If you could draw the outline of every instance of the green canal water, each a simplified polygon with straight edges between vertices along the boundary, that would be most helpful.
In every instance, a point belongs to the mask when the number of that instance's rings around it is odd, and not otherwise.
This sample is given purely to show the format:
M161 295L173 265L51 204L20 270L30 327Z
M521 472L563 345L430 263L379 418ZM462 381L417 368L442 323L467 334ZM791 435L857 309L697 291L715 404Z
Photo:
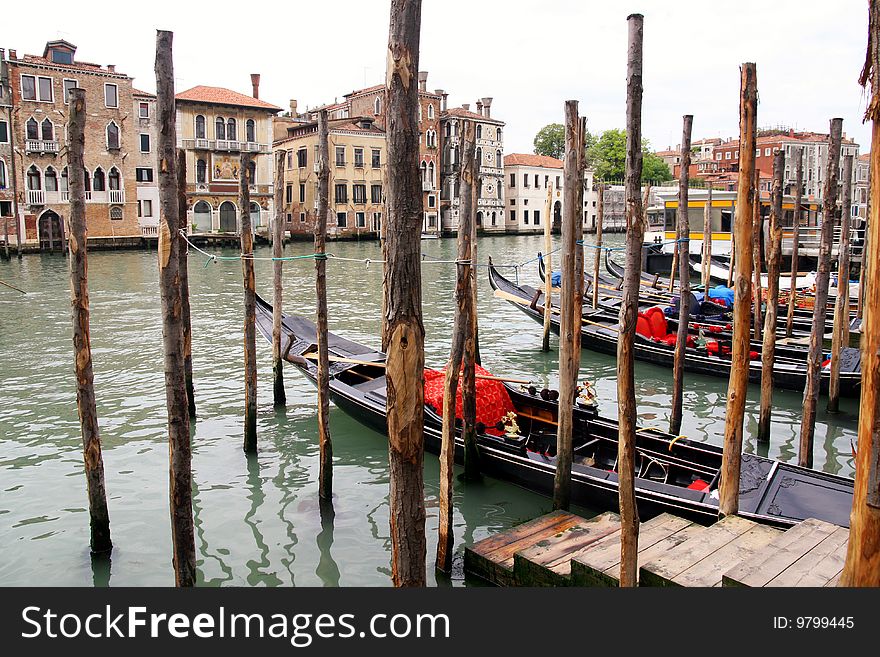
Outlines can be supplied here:
M27 296L0 287L0 585L172 585L168 484L168 463L160 309L155 253L143 251L92 253L89 260L93 360L114 551L110 562L93 563L88 553L88 519L74 384L67 263L61 255L35 255L0 263L0 279L28 291ZM270 347L258 337L258 458L247 459L242 451L243 379L241 266L236 262L208 263L202 255L190 257L194 371L198 417L193 428L194 507L200 584L249 586L306 585L319 586L390 586L387 441L334 408L330 411L334 451L334 519L322 523L317 502L318 455L314 389L291 368L286 373L287 408L272 408ZM556 388L557 356L540 352L540 327L506 302L492 298L484 270L479 281L480 336L483 365L495 373L535 380ZM460 565L463 546L550 510L550 499L489 478L479 483L456 483L454 520L457 568L451 579L437 585L464 585ZM347 337L379 346L382 265L330 260L328 271L330 329ZM449 349L453 312L454 266L425 263L422 269L427 364L441 367ZM683 433L692 439L721 444L727 380L686 374ZM841 415L818 414L815 468L852 477L857 400L844 400ZM639 362L635 373L641 425L665 426L670 403L671 371ZM777 390L769 456L795 461L802 396ZM285 311L314 313L314 269L311 259L284 264ZM583 351L581 376L596 382L602 413L616 418L616 364L611 357ZM496 262L525 263L543 246L543 236L480 237L480 261L492 255ZM429 563L433 561L437 529L438 461L429 453L425 465ZM328 249L338 256L378 260L382 256L377 242L332 243ZM754 452L759 388L750 386L744 448ZM422 249L429 258L448 260L455 258L455 240L423 240ZM271 262L257 261L257 291L271 298ZM519 271L521 281L537 284L537 269L532 262ZM309 254L311 244L292 244L284 255ZM270 250L263 246L256 255L268 258Z

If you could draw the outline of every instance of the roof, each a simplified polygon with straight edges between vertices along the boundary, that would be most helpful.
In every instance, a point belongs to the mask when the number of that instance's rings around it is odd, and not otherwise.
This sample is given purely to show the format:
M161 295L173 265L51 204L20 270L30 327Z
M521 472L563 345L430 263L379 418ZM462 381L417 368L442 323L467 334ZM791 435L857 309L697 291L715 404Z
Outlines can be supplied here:
M110 71L106 68L96 64L84 62L76 61L74 63L68 64L53 62L49 58L26 54L18 60L20 63L54 67L56 68L71 69L113 75L121 77L128 77L118 71Z
M870 152L859 155L859 160L862 161L869 161L870 159Z
M158 97L154 94L136 89L133 88L132 91L133 96L137 97L141 97L152 98L154 99Z
M186 101L222 105L257 108L276 112L281 111L281 108L259 99L236 92L225 88L200 85L176 94L175 99L179 101Z
M504 166L526 166L558 169L562 169L564 164L561 160L549 156L533 154L523 154L515 153L506 155L503 157Z
M467 118L504 125L504 122L494 118L489 117L461 108L451 108L442 113L443 116L453 116L461 118Z
M661 157L666 156L675 156L680 155L680 151L676 150L664 150L662 151L656 151L654 154Z
M345 117L347 118L332 119L328 120L328 132L335 132L340 131L355 132L363 135L382 136L386 133L372 122L372 117ZM288 136L274 140L273 144L277 146L286 142L300 139L304 137L317 135L317 121L304 121L287 126ZM360 125L365 118L371 122L370 127L366 128Z

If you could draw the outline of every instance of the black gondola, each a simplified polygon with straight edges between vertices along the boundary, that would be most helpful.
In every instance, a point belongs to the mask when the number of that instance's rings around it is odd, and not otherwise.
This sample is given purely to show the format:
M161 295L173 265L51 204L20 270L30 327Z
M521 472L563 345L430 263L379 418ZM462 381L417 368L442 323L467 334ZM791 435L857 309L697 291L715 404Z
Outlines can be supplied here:
M641 517L646 518L667 511L706 523L715 522L718 512L717 489L720 479L721 451L718 447L676 437L655 429L640 429L637 435L637 464L636 493ZM743 455L739 506L741 516L784 528L811 516L848 527L854 481L749 454ZM516 414L517 430L494 435L488 428L478 434L481 470L487 475L516 484L538 493L551 496L555 471L556 422L558 406L552 395L504 384ZM573 504L596 508L616 508L618 503L617 448L618 422L600 416L588 398L580 396L574 410L574 456L571 491ZM346 413L375 430L386 434L385 353L330 333L327 346L331 355L329 390L331 400ZM315 323L298 316L284 315L282 325L285 358L313 383L316 379L316 364L308 357L316 348ZM439 454L442 419L432 407L426 404L424 420L425 448ZM271 342L272 307L257 297L257 326L265 338ZM464 448L457 435L455 457L460 463Z
M584 348L616 356L618 336L616 316L600 310L584 312L581 333L581 343ZM773 385L778 388L800 391L804 390L806 379L806 348L777 345L773 376ZM489 280L493 290L501 290L501 296L539 323L543 323L543 308L532 302L542 303L543 295L537 290L528 286L518 286L504 277L490 264L489 269ZM686 371L726 378L730 376L731 361L721 355L714 355L706 351L690 347L685 350L684 367ZM674 365L674 345L652 340L636 333L634 348L634 358L670 368ZM860 394L860 352L856 349L846 347L842 354L840 378L841 396L855 397ZM762 367L759 359L749 360L749 381L760 383ZM827 391L830 372L824 368L821 374L822 390ZM559 328L558 313L551 315L551 329L558 334ZM753 344L753 349L760 349L760 345ZM675 326L674 320L670 320L670 325Z

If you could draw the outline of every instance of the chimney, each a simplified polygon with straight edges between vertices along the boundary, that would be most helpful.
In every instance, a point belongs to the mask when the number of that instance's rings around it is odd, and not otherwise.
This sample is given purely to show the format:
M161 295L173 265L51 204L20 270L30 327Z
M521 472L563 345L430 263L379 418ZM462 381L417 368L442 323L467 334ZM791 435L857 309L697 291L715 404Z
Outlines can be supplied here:
M426 93L426 87L428 75L428 71L418 71L419 90Z
M490 118L490 111L491 105L493 98L491 97L485 97L481 99L484 111L484 115L488 118Z
M289 104L290 109L290 113L292 117L297 117L298 115L297 110L297 106L298 104L296 99L290 99Z
M115 65L113 64L108 64L107 67L107 71L111 73L115 73Z
M469 111L470 109L470 104L468 103L463 103L461 107L466 111Z
M9 59L12 60L16 60L17 58L17 51L14 49L10 49L9 52Z
M252 95L254 99L259 99L260 74L252 74L250 75L252 86Z
M447 98L448 94L442 89L436 89L434 94L441 96L441 104L440 108L441 112L446 111L447 107Z
M483 110L482 103L479 99L476 102L476 113L482 115L483 115Z

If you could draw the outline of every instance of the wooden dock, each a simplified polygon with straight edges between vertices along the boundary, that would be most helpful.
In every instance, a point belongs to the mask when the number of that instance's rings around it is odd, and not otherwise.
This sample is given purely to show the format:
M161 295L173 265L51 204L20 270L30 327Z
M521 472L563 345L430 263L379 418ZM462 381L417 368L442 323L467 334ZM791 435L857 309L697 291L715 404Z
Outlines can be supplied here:
M723 519L708 527L668 514L661 514L641 524L639 535L639 585L702 587L727 586L763 587L782 586L835 586L843 569L849 530L816 519L808 519L785 531L734 516ZM479 542L465 551L465 573L499 586L617 586L620 554L620 524L617 514L606 513L587 519L564 511L555 511Z

